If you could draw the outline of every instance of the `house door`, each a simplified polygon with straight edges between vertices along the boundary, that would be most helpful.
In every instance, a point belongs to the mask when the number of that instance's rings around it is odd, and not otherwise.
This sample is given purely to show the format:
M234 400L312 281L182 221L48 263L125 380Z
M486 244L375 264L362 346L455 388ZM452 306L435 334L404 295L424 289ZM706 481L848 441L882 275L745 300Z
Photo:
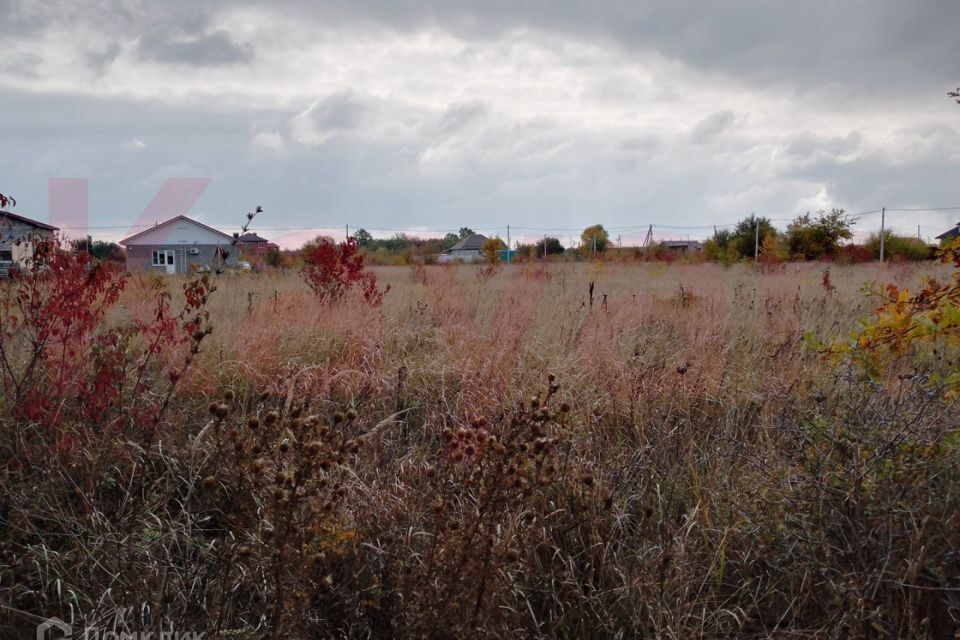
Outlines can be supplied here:
M165 253L166 259L165 257L166 273L169 274L176 274L175 255L175 251L171 250L166 250Z

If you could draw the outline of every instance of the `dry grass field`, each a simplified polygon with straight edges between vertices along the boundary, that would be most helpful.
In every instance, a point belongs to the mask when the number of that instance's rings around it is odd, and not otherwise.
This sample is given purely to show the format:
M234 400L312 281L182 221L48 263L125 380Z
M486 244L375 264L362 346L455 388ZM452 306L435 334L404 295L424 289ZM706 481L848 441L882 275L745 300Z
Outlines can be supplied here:
M846 337L877 304L860 291L870 281L913 287L936 266L789 264L758 272L747 266L573 263L509 265L492 274L469 266L378 269L379 283L391 285L379 308L349 296L337 304L320 304L296 274L222 275L208 305L212 329L155 429L131 421L112 431L76 422L53 440L37 426L5 418L0 449L6 464L0 501L0 601L11 611L8 629L21 633L49 614L104 628L133 625L206 631L209 637L545 637L588 638L624 637L951 637L960 627L960 477L955 404L930 391L924 371L957 366L944 351L910 364L912 374L871 382L841 360L822 357L804 336ZM109 327L151 318L157 286L173 291L173 309L182 305L181 281L134 277L104 321ZM174 363L184 356L173 350L158 357ZM161 377L142 394L161 394Z

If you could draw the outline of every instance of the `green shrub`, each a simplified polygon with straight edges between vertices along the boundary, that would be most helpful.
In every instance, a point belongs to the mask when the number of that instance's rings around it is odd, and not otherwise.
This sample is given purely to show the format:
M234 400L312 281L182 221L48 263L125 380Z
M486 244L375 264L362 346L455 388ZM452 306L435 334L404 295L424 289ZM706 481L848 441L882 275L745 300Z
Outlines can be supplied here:
M921 239L894 235L891 231L885 231L884 236L884 259L908 261L926 260L931 258L931 250ZM880 234L871 234L865 245L876 260L880 258Z

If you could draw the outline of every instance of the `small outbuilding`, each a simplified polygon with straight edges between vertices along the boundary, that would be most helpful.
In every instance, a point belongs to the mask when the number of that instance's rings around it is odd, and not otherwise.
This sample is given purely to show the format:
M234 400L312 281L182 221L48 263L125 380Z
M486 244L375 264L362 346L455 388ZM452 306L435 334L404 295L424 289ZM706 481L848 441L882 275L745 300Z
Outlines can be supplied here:
M218 269L228 266L235 266L237 261L236 248L230 235L181 215L119 241L126 250L127 269L132 272L152 271L169 274L184 274L196 270Z

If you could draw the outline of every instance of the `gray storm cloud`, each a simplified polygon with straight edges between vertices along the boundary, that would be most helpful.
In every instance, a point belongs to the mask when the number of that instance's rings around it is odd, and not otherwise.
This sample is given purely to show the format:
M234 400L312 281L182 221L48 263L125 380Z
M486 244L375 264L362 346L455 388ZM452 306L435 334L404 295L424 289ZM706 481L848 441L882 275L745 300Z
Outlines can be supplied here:
M253 59L254 53L252 45L235 41L226 31L218 30L209 34L172 38L163 33L154 33L144 37L139 43L138 52L141 56L162 62L183 64L195 66L211 66L247 63Z
M960 108L943 94L960 83L960 4L949 2L693 2L492 2L485 3L285 0L267 5L248 1L138 3L13 0L0 4L5 43L0 59L1 188L18 196L24 214L45 215L47 179L59 176L90 178L94 224L112 227L136 216L165 178L187 174L214 179L193 213L213 223L229 223L253 201L263 203L287 228L350 224L384 228L484 226L579 227L598 221L614 227L656 223L689 226L729 222L753 211L780 216L822 205L862 210L883 206L921 207L960 204L954 183L960 164ZM903 227L952 225L953 213L902 214Z

